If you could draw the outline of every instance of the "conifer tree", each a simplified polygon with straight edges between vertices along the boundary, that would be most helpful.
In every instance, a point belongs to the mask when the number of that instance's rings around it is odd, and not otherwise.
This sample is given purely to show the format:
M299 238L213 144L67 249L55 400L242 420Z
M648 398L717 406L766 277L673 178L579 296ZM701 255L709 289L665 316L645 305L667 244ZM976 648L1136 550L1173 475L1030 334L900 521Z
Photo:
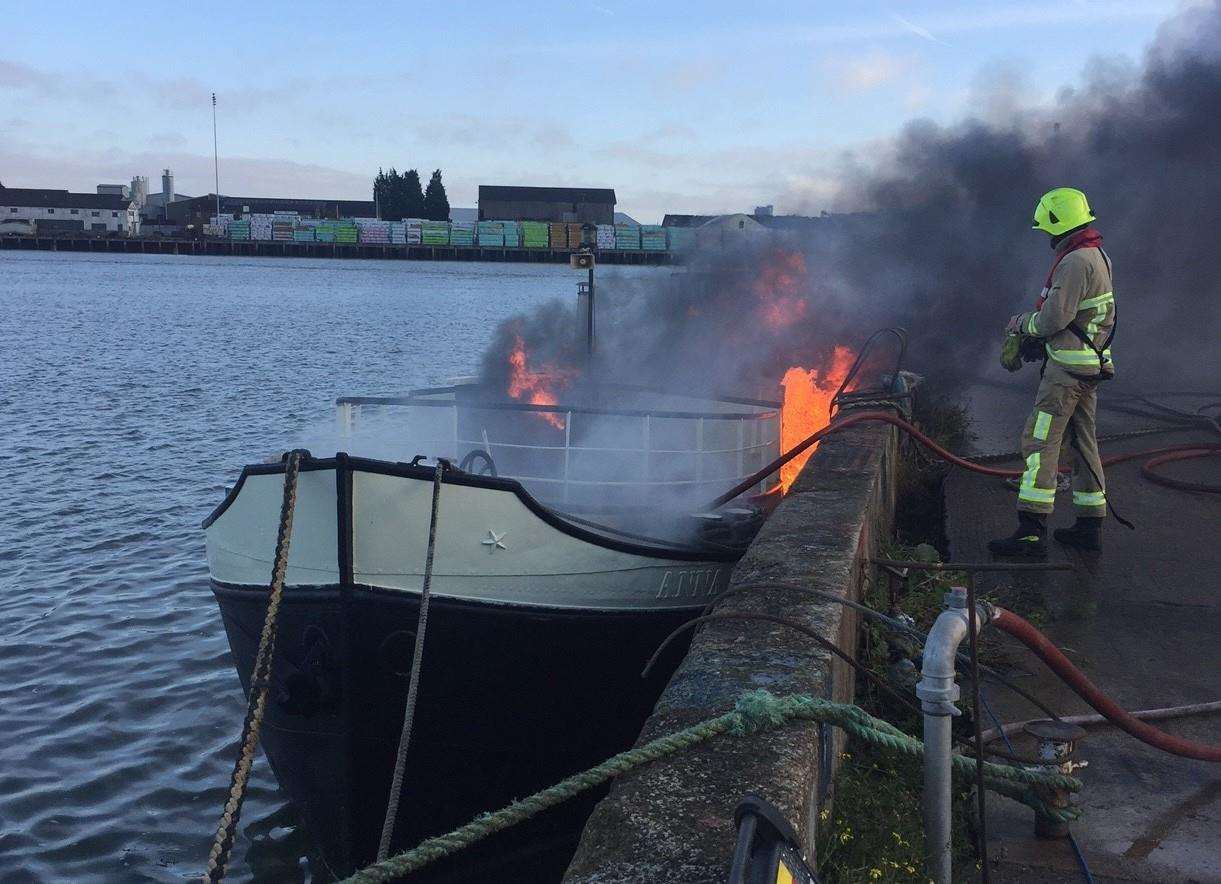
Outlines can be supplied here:
M401 176L401 187L403 194L403 202L402 206L404 218L426 218L425 195L422 188L418 170L410 169Z
M384 213L389 198L388 191L388 178L380 166L378 172L373 184L373 199L376 206Z
M435 169L424 194L424 218L437 221L445 221L449 219L450 207L442 180L440 169Z

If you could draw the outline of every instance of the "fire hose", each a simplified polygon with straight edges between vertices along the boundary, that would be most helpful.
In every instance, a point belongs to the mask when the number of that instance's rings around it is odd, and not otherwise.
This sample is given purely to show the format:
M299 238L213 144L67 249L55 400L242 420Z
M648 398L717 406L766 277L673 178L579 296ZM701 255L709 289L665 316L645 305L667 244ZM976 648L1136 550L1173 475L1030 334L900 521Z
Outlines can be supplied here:
M1210 762L1221 762L1221 746L1197 742L1172 735L1137 718L1117 704L1095 685L1045 636L1025 619L1005 609L996 607L990 622L1022 643L1034 653L1079 696L1108 720L1133 737L1153 747L1174 755Z
M950 464L981 474L1005 478L1021 477L1021 470L990 467L956 455L944 448L911 423L891 413L871 411L847 416L817 431L782 455L711 502L708 508L716 509L745 492L832 433L844 431L855 425L870 422L888 423L902 430L919 443ZM1183 490L1221 493L1221 485L1182 482L1155 473L1154 468L1170 461L1208 456L1221 452L1221 442L1198 442L1112 455L1102 458L1102 465L1109 466L1144 457L1152 458L1142 466L1142 476L1156 483ZM1060 472L1068 472L1067 468L1061 468Z
M1092 707L1125 732L1147 744L1172 754L1206 761L1221 762L1221 746L1205 744L1173 736L1131 715L1100 690L1058 650L1052 642L1025 620L1011 612L998 608L992 622L1027 646ZM949 463L981 474L1007 478L1021 475L1021 471L987 466L963 458L948 451L911 423L891 413L870 411L847 416L817 431L771 463L714 500L709 508L719 507L743 493L830 434L864 423L887 423L902 430L922 445ZM1199 442L1113 455L1102 459L1104 467L1144 457L1152 458L1141 467L1144 478L1170 487L1191 490L1221 491L1221 486L1183 483L1153 473L1155 466L1171 461L1206 456L1221 452L1221 443Z

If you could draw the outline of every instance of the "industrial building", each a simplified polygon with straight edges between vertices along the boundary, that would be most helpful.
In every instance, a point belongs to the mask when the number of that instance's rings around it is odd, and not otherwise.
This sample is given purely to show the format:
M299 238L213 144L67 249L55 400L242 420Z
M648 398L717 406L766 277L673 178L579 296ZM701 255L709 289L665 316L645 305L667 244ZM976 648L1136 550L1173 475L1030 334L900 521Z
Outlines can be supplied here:
M275 198L228 196L221 195L220 200L220 214L228 215L272 214L276 212L295 212L304 217L322 219L365 218L375 217L376 209L373 201L352 200ZM216 214L217 200L215 193L203 196L172 202L166 210L170 221L180 226L193 225L200 228Z
M134 235L140 232L140 215L134 201L127 195L108 193L73 193L66 190L0 187L0 220L7 222L33 222L40 230L85 231Z
M190 197L176 192L173 171L167 168L162 171L162 189L160 193L149 193L148 188L148 179L144 176L138 176L132 179L131 194L138 204L142 218L149 223L164 225L174 223L170 217L168 207L172 204L190 199Z
M502 220L591 223L596 224L613 224L615 220L615 191L608 188L577 188L480 185L478 189L478 218L485 221Z

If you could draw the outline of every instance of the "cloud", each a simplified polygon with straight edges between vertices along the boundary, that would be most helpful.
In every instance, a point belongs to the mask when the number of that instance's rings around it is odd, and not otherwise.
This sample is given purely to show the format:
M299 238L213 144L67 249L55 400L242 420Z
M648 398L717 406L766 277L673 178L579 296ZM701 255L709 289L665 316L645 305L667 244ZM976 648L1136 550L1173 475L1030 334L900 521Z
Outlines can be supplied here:
M70 79L58 72L35 67L21 62L0 58L0 87L25 92L47 98L74 98L91 101L104 96L113 96L117 91L110 82L91 77L82 78L76 77Z
M0 168L4 169L4 183L10 186L66 188L70 190L92 192L98 182L125 181L137 174L153 175L167 166L175 171L177 191L198 196L213 191L213 156L180 151L126 151L115 149L58 149L52 152L37 144L4 142L0 146ZM369 199L372 174L355 173L344 169L280 158L221 157L220 165L221 188L224 193L242 196L299 197L345 199Z
M664 76L664 80L672 87L682 92L690 92L711 82L726 70L725 65L721 60L716 58L707 57L683 62L679 64Z
M871 91L909 76L916 69L918 62L915 56L889 53L879 49L875 49L862 53L829 61L828 66L832 68L838 85L849 92L860 93Z
M575 146L575 139L567 128L553 121L515 116L496 116L465 114L448 114L444 116L433 116L404 121L404 127L413 130L418 140L431 144L444 143L468 147L506 149L514 147L528 147L554 150Z
M13 60L0 58L0 87L52 99L81 101L93 103L103 99L112 102L126 101L137 107L148 105L171 110L198 110L210 107L212 91L217 91L222 108L236 112L254 112L285 105L306 91L307 82L300 79L289 80L271 87L242 86L238 88L214 90L195 77L158 77L143 73L132 73L120 81L96 76L83 77L67 75L56 70L37 67Z
M152 134L147 140L148 147L163 149L180 149L188 143L188 139L182 134L178 132L163 132Z

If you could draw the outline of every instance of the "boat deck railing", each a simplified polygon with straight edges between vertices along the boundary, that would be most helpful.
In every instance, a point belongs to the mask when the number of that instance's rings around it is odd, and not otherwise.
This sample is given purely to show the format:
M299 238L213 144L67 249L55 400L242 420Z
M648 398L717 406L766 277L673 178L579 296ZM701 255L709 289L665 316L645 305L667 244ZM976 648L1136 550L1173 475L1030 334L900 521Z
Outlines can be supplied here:
M491 456L500 475L519 480L540 498L559 504L595 504L625 502L661 488L681 498L701 499L732 486L751 475L779 454L779 410L762 401L717 402L724 410L619 409L429 398L425 396L344 397L336 401L339 432L356 446L358 428L366 424L365 408L393 408L393 417L374 421L379 434L403 442L403 458L419 453L460 462L470 451L483 450ZM760 482L758 492L767 492L774 482Z

